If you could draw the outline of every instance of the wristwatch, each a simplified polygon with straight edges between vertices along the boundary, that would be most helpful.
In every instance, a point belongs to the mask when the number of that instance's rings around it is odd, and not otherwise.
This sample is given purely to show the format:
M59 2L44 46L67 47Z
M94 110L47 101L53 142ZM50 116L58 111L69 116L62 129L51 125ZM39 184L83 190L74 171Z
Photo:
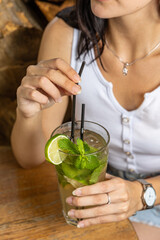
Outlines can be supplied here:
M142 179L137 179L138 182L140 182L143 188L142 196L141 197L143 205L143 209L149 209L154 207L154 204L156 200L156 192L151 183L148 183L146 180Z

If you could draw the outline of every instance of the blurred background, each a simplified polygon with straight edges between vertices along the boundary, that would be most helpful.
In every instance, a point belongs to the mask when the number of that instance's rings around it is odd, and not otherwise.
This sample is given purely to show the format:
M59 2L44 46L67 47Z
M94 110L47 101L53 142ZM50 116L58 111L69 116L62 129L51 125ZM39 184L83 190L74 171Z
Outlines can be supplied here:
M10 135L13 124L15 120L16 98L16 89L20 84L21 80L25 74L27 66L31 64L35 64L37 60L37 56L40 43L43 31L48 22L53 19L57 12L61 11L63 8L74 5L75 0L5 0L0 0L0 146L10 145Z

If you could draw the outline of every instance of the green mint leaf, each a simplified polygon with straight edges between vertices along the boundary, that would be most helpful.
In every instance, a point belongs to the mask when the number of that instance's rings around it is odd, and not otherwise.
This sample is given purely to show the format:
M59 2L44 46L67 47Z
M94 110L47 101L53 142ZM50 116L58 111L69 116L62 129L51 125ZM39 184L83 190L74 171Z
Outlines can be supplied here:
M84 146L85 155L86 154L88 154L93 153L98 151L98 149L88 145L87 142L83 142Z
M74 163L75 168L80 169L81 169L82 156L81 155L77 157Z
M75 178L76 179L79 181L81 180L82 181L88 179L90 177L91 171L87 169L79 169L77 172L77 174Z
M77 171L73 166L69 165L64 162L61 163L63 164L61 164L64 175L72 179L75 177L76 177L77 173Z
M98 166L99 168L100 163L99 165L99 161L96 155L87 155L89 156L85 156L85 168L90 169L88 170L93 170L97 168Z
M57 173L63 176L63 172L61 166L61 164L57 165L55 165L55 166Z
M74 188L78 188L84 186L84 185L88 185L88 182L84 181L86 180L82 181L80 180L78 181L74 179L71 179L65 176L64 177L68 183L70 183Z
M64 162L70 165L73 165L75 161L75 159L78 157L75 156L64 154L67 155L64 161L66 161ZM60 154L61 156L61 153Z
M88 180L88 178L84 179L79 179L78 177L74 179L81 184L83 185L81 186L88 185L89 185Z
M97 183L100 175L105 167L106 165L106 163L104 163L102 164L92 172L89 182L91 184Z
M76 162L75 160L74 166L78 169L85 169L86 167L86 160L84 156L83 155L79 155L81 156L77 157Z
M100 165L100 164L96 156L92 155L86 156L82 155L84 156L79 156L76 160L74 164L74 166L78 169L88 169L92 171Z
M82 156L81 167L83 169L88 167L86 167L87 165L86 157L84 156Z
M61 164L59 165L55 165L55 166L57 173L59 182L63 187L68 184L64 177L64 174L62 169Z
M78 169L88 169L92 171L100 165L98 160L97 157L92 155L86 156L82 155L84 156L81 156L77 157L75 163L74 161L74 166Z
M82 140L78 138L77 141L77 143L78 149L81 155L83 155L85 153L84 149L84 145Z
M106 155L102 156L99 156L100 164L104 164L105 162L105 165L108 161L108 156Z
M84 150L86 154L89 153L90 153L90 146L85 142L83 142L84 148Z
M62 163L62 168L64 175L68 177L69 178L79 180L77 179L82 180L87 177L91 174L91 171L87 169L77 169L74 167L63 162Z
M59 174L58 175L58 180L60 184L64 187L68 184L68 183L64 177L65 176L63 176Z
M98 151L98 149L94 147L90 146L90 152L88 153L93 153Z
M72 142L68 139L60 139L58 142L58 147L63 151L70 154L79 154L79 151L77 145Z

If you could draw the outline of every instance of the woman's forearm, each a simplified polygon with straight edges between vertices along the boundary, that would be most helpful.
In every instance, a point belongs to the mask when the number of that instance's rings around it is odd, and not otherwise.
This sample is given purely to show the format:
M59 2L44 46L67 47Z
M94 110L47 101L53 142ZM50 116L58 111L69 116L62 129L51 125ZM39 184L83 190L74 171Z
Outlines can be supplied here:
M14 154L17 160L22 167L26 168L30 168L40 164L45 160L44 151L46 140L42 129L41 116L42 113L40 112L35 116L30 118L26 118L22 115L18 109L17 110L17 118L12 131L11 138L11 143Z

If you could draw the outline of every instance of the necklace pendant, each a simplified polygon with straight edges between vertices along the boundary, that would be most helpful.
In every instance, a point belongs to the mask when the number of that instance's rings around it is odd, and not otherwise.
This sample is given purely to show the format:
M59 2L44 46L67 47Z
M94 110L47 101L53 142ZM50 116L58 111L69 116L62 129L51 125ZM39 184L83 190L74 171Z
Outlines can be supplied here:
M124 76L126 76L128 73L128 69L127 68L128 64L126 63L124 63L123 70L124 71L122 71Z

